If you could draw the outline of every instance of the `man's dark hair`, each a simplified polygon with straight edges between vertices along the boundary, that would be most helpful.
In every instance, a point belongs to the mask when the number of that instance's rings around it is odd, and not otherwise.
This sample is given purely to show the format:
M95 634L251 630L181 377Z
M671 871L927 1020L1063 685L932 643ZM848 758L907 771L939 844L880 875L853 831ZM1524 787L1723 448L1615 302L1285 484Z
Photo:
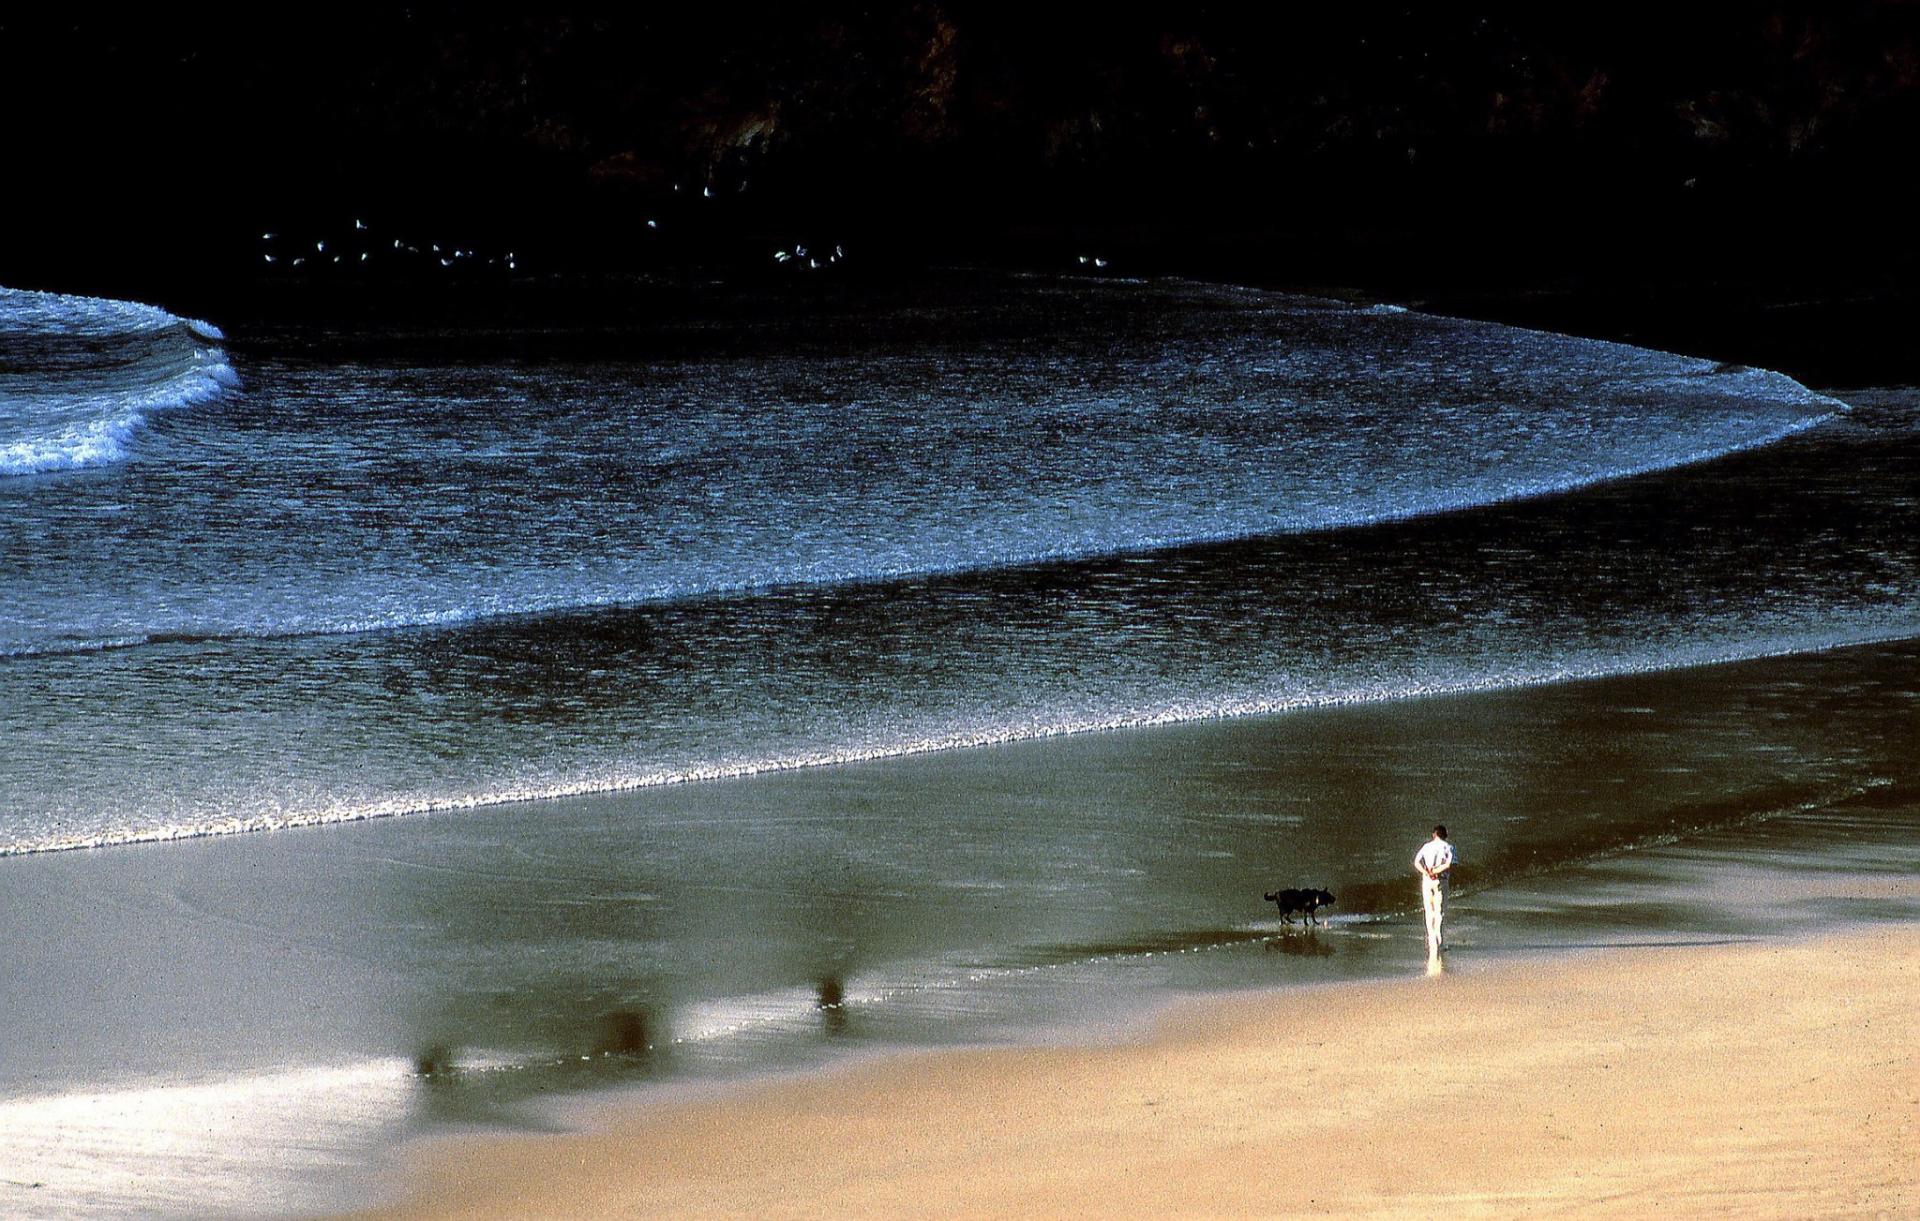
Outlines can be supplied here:
M1447 827L1443 824L1438 824L1433 828L1434 834L1444 840L1447 838Z

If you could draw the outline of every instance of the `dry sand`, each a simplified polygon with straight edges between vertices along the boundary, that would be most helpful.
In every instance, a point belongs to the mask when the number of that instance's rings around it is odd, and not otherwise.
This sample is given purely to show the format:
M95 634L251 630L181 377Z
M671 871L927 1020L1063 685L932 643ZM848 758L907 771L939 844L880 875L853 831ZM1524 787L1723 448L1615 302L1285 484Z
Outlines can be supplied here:
M493 1217L769 1215L1194 1216L1373 1214L1430 1217L1544 1215L1920 1216L1920 930L1901 925L1847 933L1816 942L1621 951L1387 983L1345 984L1186 1006L1166 1016L1148 1041L1117 1047L950 1052L900 1057L815 1077L750 1086L723 1098L645 1106L585 1135L472 1139L433 1146L410 1161L407 1204L379 1217Z

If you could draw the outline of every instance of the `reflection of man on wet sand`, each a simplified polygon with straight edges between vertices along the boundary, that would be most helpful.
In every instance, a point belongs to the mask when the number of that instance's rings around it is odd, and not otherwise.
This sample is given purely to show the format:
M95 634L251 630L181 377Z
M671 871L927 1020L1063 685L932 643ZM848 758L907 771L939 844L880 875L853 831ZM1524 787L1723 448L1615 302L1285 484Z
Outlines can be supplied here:
M1415 870L1421 875L1421 890L1426 922L1429 956L1437 956L1444 947L1442 925L1449 873L1456 860L1455 847L1447 840L1447 828L1443 825L1436 825L1430 840L1422 846L1414 859Z

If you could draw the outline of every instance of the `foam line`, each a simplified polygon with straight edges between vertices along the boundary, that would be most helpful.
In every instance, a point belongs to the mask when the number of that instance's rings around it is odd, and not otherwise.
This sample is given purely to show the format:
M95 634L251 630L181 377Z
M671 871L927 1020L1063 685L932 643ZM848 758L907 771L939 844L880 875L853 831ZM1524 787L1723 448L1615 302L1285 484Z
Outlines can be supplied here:
M498 806L628 792L680 784L722 780L1100 732L1137 729L1335 707L1532 688L1579 681L1696 668L1920 638L1920 623L1889 630L1879 627L1810 638L1777 639L1632 660L1609 658L1520 673L1484 675L1448 682L1417 683L1398 688L1281 696L1229 696L1184 700L1118 715L1073 717L971 727L887 744L781 755L676 768L660 768L501 787L475 793L438 796L400 796L347 808L246 816L175 826L129 828L102 834L41 837L0 846L0 857L188 840L360 822L403 816L476 810Z

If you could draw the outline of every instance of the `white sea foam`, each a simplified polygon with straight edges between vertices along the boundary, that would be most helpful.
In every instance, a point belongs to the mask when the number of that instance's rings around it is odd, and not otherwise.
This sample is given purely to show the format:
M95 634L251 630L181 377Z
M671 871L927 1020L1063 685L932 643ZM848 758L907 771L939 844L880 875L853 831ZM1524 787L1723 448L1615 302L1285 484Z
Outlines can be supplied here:
M240 384L238 377L218 350L205 350L189 368L148 386L125 391L96 394L85 406L85 413L68 412L68 418L44 420L37 435L16 436L0 444L0 475L23 475L103 465L125 460L131 440L156 412L210 402Z
M211 402L238 385L239 379L219 344L225 336L210 323L178 317L156 307L127 301L0 289L0 351L11 371L0 377L0 476L34 474L111 464L128 458L130 441L158 412Z

